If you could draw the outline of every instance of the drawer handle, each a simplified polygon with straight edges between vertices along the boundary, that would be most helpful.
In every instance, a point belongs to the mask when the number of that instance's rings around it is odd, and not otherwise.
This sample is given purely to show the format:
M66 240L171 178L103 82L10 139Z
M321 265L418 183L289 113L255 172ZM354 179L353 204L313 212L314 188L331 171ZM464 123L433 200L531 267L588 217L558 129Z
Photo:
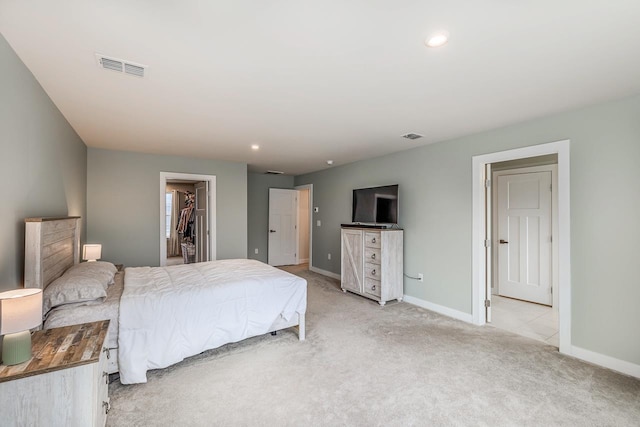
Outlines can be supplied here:
M375 243L376 243L376 238L375 237L371 239L373 240L370 242Z
M103 401L102 405L104 409L106 415L107 414L108 414L110 410L110 402L108 401Z
M107 354L106 355L107 359L110 359L110 349L106 347L103 347L103 352Z
M108 386L109 382L109 374L107 372L103 372L103 377L105 378L105 382Z
M374 268L372 271L372 275L376 275L376 271Z
M376 289L376 285L372 285L371 290L375 291Z
M375 253L374 252L371 256L372 259L375 259L376 257Z

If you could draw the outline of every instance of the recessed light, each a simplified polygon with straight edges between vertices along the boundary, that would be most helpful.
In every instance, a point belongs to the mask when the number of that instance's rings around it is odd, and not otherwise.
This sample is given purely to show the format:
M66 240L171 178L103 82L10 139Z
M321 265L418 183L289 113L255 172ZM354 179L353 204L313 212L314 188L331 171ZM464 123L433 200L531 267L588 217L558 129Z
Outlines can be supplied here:
M334 162L333 160L328 160L326 161L327 165L332 166Z
M449 34L445 31L441 31L431 35L425 42L426 46L434 48L436 47L440 47L447 43L448 42Z
M254 150L259 150L260 147L258 146L260 145L254 144L252 146L251 144L251 149Z

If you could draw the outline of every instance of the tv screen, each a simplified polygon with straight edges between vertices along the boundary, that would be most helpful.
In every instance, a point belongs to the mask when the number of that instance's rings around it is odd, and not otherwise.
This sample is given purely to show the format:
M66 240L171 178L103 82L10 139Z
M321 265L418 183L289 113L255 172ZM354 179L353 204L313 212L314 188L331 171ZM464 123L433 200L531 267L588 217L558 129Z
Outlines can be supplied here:
M398 185L390 185L386 186L358 189L353 190L352 222L359 223L394 224L398 224Z

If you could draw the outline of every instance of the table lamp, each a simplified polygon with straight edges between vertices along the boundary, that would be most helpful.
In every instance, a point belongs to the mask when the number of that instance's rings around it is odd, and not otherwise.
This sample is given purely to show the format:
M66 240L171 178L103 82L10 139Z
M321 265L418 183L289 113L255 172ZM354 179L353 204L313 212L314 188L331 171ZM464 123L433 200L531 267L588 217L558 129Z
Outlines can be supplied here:
M90 262L95 261L101 258L101 244L85 244L83 247L83 260Z
M41 325L42 319L42 290L34 288L23 288L0 293L0 335L4 335L2 351L2 363L6 365L14 365L22 363L30 359L32 354L30 329Z

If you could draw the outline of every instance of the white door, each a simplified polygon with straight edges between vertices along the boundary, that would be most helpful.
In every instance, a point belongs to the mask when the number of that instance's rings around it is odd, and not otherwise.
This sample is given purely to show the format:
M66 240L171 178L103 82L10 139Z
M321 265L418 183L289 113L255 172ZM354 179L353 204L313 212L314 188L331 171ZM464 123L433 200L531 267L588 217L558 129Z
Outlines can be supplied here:
M209 260L209 238L208 209L209 211L208 202L208 181L195 183L195 228L196 262L203 262Z
M552 304L551 284L552 280L551 271L551 247L552 225L551 220L552 198L552 173L548 171L498 176L497 190L498 196L497 208L498 222L498 291L500 295L548 305Z
M296 235L297 219L297 190L273 189L269 189L269 214L268 263L273 266L288 265L296 264L297 259L296 255L297 233Z

